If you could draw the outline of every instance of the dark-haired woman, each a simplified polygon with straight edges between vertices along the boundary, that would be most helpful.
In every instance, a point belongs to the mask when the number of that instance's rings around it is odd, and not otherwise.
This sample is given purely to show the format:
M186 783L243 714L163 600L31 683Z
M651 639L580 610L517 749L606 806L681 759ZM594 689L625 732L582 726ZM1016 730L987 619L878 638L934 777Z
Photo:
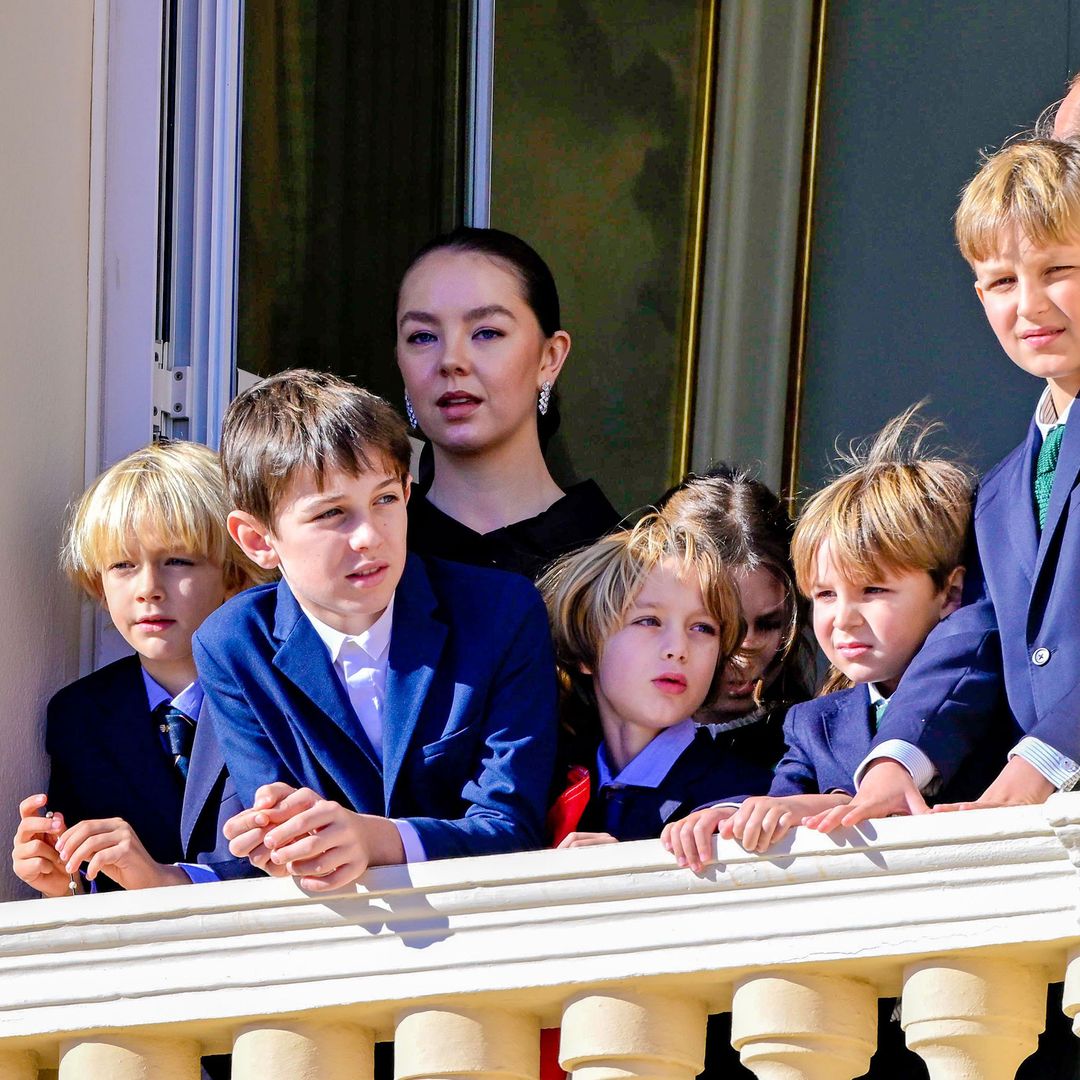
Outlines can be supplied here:
M595 539L618 524L619 516L592 480L562 490L554 480L543 457L539 424L553 407L554 387L570 349L570 336L561 326L558 292L548 266L526 242L500 230L463 228L430 242L415 255L399 287L397 310L397 359L405 386L410 423L421 430L432 446L432 477L425 490L414 491L409 506L409 546L424 554L510 570L534 577L557 556Z

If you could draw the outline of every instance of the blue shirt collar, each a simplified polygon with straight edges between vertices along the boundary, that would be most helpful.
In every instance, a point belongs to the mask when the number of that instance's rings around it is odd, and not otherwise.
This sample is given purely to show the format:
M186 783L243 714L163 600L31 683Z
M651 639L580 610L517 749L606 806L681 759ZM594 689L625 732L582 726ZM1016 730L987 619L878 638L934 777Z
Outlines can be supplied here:
M692 717L662 731L613 778L606 748L602 742L597 753L597 773L600 788L613 784L650 788L656 788L666 777L674 763L693 741L696 733L696 725Z

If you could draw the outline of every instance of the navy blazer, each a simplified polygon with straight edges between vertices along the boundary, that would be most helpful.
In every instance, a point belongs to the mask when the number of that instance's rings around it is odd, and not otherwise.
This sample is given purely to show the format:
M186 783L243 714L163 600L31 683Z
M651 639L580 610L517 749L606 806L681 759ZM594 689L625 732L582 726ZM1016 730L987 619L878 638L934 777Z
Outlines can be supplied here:
M375 753L333 668L330 654L284 580L239 594L208 618L195 636L195 655L209 715L243 805L250 807L259 786L275 781L306 786L357 811L410 820L430 858L503 852L541 846L546 797L554 768L556 680L545 608L533 585L521 576L410 555L395 595L383 719L382 762Z
M982 479L974 506L974 529L977 551L968 565L964 605L934 630L908 669L890 703L878 739L899 738L921 747L947 780L971 754L982 755L987 732L1010 713L1022 730L1080 763L1080 587L1080 421L1066 424L1044 529L1039 534L1035 517L1032 483L1042 437L1033 420L1025 441Z
M51 765L47 807L62 813L69 827L82 820L121 817L131 826L150 855L160 863L199 862L212 866L222 878L250 874L248 860L235 860L229 853L219 825L240 808L212 738L206 739L197 763L194 753L186 787L161 743L150 709L139 658L133 655L114 662L61 689L48 703L46 745Z
M697 729L693 740L672 763L666 775L655 787L615 784L600 789L596 768L590 769L592 796L577 828L581 831L607 832L621 842L659 837L665 823L685 816L697 807L714 801L733 792L763 793L767 790L773 775L772 767L749 759L731 750L724 739L716 740L705 725Z
M769 791L769 796L786 796L841 791L854 796L853 773L870 750L874 737L873 716L867 683L795 705L788 712L783 726L787 749L779 765ZM970 760L937 795L935 801L963 801L978 798L1000 770L1008 748L1015 740L1015 727L998 732L987 753ZM894 694L885 713L886 719L893 706Z

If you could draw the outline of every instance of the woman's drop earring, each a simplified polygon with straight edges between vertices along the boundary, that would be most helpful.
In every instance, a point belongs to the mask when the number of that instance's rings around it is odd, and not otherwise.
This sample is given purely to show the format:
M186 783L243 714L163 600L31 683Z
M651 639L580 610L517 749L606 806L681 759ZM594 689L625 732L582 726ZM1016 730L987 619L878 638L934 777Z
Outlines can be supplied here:
M546 415L548 411L552 386L551 381L544 381L541 386L539 392L538 408L540 415Z
M418 425L417 418L407 389L404 394L404 401L406 414L408 422L411 428L418 429Z

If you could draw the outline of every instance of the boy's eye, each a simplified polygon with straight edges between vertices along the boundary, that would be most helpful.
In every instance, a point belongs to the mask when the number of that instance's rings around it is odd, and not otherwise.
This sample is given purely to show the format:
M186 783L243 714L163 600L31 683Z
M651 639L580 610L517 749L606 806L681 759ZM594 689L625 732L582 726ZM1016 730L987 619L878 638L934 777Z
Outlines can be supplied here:
M178 555L168 557L165 561L167 565L193 566L195 562L195 559L189 556L182 556Z
M426 330L420 330L408 335L406 339L407 343L421 345L429 344L437 340L434 334Z
M864 595L879 595L887 593L889 591L886 587L877 585L864 586L863 591Z
M656 627L660 626L660 620L655 616L641 616L634 620L634 625L650 627Z
M378 497L375 501L375 505L391 505L400 501L400 496L395 492L388 492Z
M327 520L340 515L342 512L340 508L336 507L330 507L317 515L313 520Z
M1010 286L1015 283L1015 277L1007 276L1002 276L991 281L987 287L992 290L996 290Z
M504 336L503 332L497 329L490 327L484 327L474 332L473 338L481 340L494 340Z
M711 636L716 636L718 632L718 628L714 624L706 622L697 622L692 625L691 629L695 632Z
M118 561L106 567L110 571L123 571L132 568L133 564L129 561Z
M821 589L814 592L813 599L816 602L833 600L835 597L835 590Z

